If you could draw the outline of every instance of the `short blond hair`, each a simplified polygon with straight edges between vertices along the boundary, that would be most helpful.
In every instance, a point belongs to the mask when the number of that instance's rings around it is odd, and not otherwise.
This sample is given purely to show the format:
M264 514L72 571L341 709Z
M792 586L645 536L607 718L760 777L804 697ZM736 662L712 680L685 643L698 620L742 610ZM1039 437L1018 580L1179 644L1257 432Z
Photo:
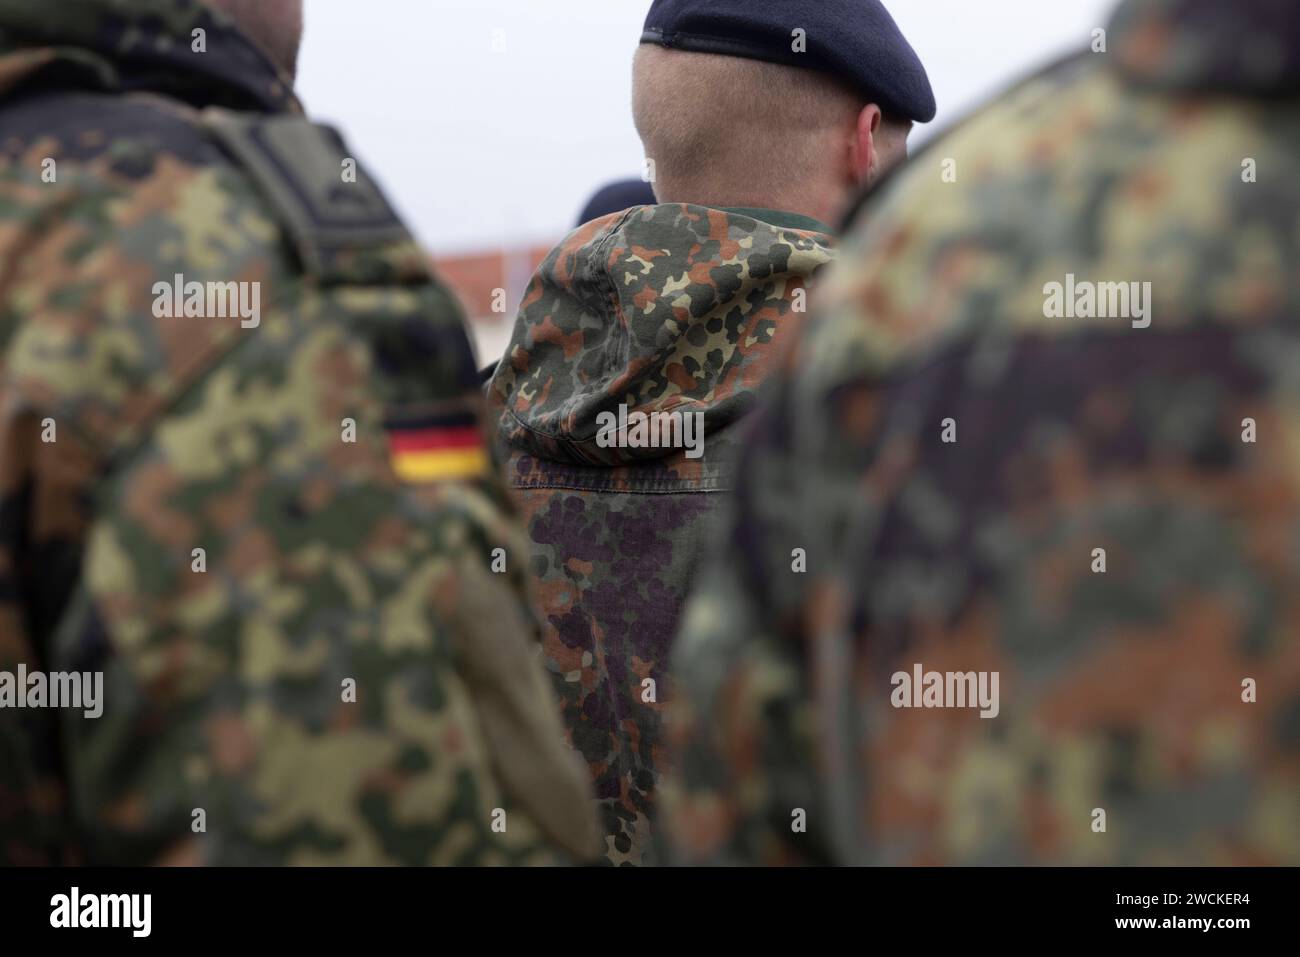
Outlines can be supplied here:
M635 56L633 72L633 116L649 160L654 162L655 189L660 198L680 192L733 195L738 188L760 195L777 195L792 182L818 175L827 162L827 150L835 147L832 136L852 127L867 101L828 75L805 69L737 57L679 51L643 43Z

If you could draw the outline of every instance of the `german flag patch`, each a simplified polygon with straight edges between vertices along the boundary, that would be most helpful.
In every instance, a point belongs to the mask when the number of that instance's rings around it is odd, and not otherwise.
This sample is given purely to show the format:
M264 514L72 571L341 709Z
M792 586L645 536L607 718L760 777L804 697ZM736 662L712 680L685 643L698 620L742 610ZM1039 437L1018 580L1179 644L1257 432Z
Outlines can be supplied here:
M402 481L413 483L425 483L481 477L489 473L490 461L477 417L468 411L451 414L385 421L391 460L395 472Z

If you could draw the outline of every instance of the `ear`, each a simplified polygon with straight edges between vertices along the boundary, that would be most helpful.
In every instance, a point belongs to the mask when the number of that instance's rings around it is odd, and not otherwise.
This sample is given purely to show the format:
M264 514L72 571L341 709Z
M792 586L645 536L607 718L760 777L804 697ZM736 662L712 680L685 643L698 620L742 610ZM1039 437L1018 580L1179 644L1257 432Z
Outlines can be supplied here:
M868 104L858 115L855 134L850 143L850 174L854 185L862 185L872 178L872 173L880 164L875 139L883 120L883 113L877 104Z

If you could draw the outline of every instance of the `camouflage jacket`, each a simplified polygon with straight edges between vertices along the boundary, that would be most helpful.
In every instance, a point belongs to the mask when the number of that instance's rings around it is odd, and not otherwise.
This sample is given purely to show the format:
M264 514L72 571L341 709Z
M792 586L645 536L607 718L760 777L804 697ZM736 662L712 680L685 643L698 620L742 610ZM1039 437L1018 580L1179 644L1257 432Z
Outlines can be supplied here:
M247 39L195 0L0 0L0 856L0 863L483 863L556 860L558 847L589 855L596 840L583 768L567 749L535 647L522 578L490 573L491 550L518 545L503 487L488 479L475 374L458 308L430 276L425 257L363 172L348 178L350 159L337 136L304 120L287 82ZM43 682L83 677L83 702L102 679L96 709L59 707L36 691Z
M1300 8L1283 0L1129 0L1091 51L1038 74L935 143L866 200L870 217L852 236L761 417L714 555L688 608L674 666L681 709L670 714L681 775L664 784L665 816L683 862L1300 864L1300 343Z
M526 293L512 342L489 388L508 453L508 479L523 503L543 623L544 660L555 679L571 741L589 764L602 814L609 862L650 863L654 858L650 833L655 783L661 769L660 711L666 696L665 671L679 613L719 495L728 489L743 422L784 338L803 317L808 280L832 258L831 237L816 221L788 214L667 205L634 208L581 227L549 255Z

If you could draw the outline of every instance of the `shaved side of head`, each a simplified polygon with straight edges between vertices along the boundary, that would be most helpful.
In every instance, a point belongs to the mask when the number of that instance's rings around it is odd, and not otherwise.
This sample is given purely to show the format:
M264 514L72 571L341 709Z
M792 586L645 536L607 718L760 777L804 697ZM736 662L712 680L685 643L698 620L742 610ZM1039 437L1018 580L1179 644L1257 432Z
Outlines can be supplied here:
M275 64L292 76L296 75L298 55L303 33L303 0L207 0L208 4L227 13L247 36L260 46Z
M655 192L661 202L691 202L709 205L795 208L791 193L803 193L811 201L829 201L846 190L838 164L844 161L866 101L831 77L814 71L744 58L673 50L643 43L634 60L633 118L649 159L654 162ZM882 122L877 142L883 164L905 155L910 123Z

